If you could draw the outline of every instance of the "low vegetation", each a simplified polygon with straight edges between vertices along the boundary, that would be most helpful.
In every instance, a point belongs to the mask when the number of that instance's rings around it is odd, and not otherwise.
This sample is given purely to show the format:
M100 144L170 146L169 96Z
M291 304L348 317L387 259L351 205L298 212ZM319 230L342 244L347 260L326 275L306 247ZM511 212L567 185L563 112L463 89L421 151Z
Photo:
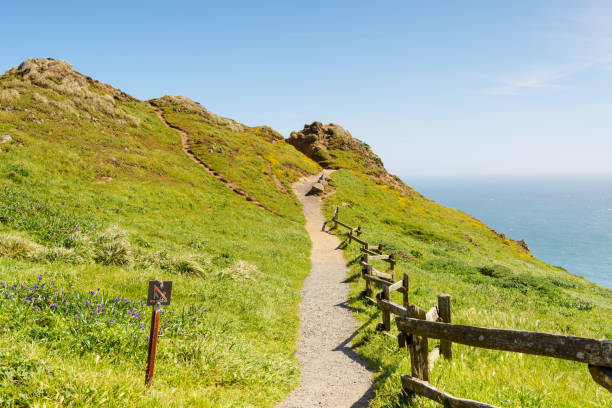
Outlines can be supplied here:
M291 184L303 176L320 171L320 167L286 142L281 135L268 127L249 127L211 113L200 105L184 97L166 96L151 102L162 109L164 117L170 124L188 133L190 150L209 167L222 175L227 181L235 184L267 208L283 217L296 221L303 220L302 210L291 189Z
M459 211L444 207L417 194L407 194L377 183L376 179L355 171L344 169L334 173L331 180L336 191L326 201L325 213L330 219L336 206L340 206L340 219L351 225L361 225L363 232L361 238L373 243L382 243L386 251L397 253L399 261L396 270L399 276L408 272L411 288L411 302L425 309L436 304L438 293L451 294L453 319L457 323L489 327L529 330L597 338L611 339L612 291L571 275L559 268L548 265L529 255L519 243L504 239L477 220ZM473 399L504 407L608 407L612 402L612 396L602 387L593 382L585 364L534 356L454 345L454 358L450 363L443 360L432 370L431 384L456 396ZM364 288L357 259L360 255L357 244L350 244L344 252L353 272L348 279L353 283L349 302L361 322L355 341L356 350L376 367L376 397L371 407L437 407L432 401L418 397L403 397L400 392L400 375L411 373L409 353L404 349L398 349L397 341L374 331L381 319L378 307L368 304L361 295ZM393 293L392 300L401 304L401 295ZM376 268L387 270L382 261ZM392 334L398 334L393 323ZM338 231L342 239L345 231Z
M309 269L309 243L300 209L289 192L283 194L287 211L281 217L264 210L238 196L188 158L181 149L180 134L164 125L150 105L72 71L68 66L43 60L30 62L0 77L0 136L10 135L0 146L0 282L0 359L0 406L215 406L274 406L300 381L295 354L298 330L299 288ZM164 309L164 331L160 341L154 386L147 391L144 386L146 339L151 310L142 305L149 279L173 280L172 304ZM315 171L318 167L288 146L280 150L293 152L286 171L297 177L296 167ZM281 176L284 160L273 167Z
M570 275L531 256L525 246L491 230L478 220L430 201L386 173L379 158L337 125L312 127L321 143L308 159L269 127L250 127L216 115L185 97L164 97L146 103L82 75L60 60L29 60L0 77L0 406L122 406L273 407L300 382L295 352L298 332L299 288L310 267L310 246L301 209L290 183L325 166L339 168L329 183L336 192L325 199L328 218L339 205L341 219L363 228L363 238L397 254L398 272L410 274L412 301L425 308L433 304L438 293L451 294L454 322L494 327L524 329L611 339L612 291ZM453 362L442 362L432 371L432 384L451 393L507 407L609 407L612 397L590 379L585 366L572 362L457 346ZM411 372L408 356L392 339L374 332L381 315L362 300L355 244L344 251L353 271L348 278L353 283L349 303L362 323L355 338L355 347L377 370L373 407L431 407L432 402L400 396L399 375ZM144 361L150 309L143 305L148 279L173 280L172 304L164 309L154 387L144 388ZM190 151L225 179L219 181L183 153L179 133L158 119L156 109L170 125L187 132ZM265 210L225 186L232 183L263 205Z

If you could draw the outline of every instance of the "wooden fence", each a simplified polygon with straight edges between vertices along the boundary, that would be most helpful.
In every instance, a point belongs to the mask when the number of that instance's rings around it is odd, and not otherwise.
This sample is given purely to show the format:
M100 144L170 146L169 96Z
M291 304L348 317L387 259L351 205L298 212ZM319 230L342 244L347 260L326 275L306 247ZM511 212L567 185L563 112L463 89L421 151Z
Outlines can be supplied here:
M450 295L444 294L438 295L438 303L426 311L411 303L409 297L409 278L406 273L401 280L396 281L395 270L396 260L394 254L383 254L383 245L372 246L367 242L359 238L362 232L361 227L354 228L339 220L339 208L337 207L331 222L336 230L339 225L348 229L348 243L354 241L360 244L362 273L366 287L363 293L365 298L379 307L382 315L382 322L377 325L377 330L385 332L391 329L392 317L394 317L399 332L397 337L398 347L409 349L412 371L411 376L405 375L401 376L401 381L404 391L418 394L450 407L474 408L495 407L481 402L454 397L428 384L429 373L440 355L447 359L452 359L452 342L476 347L539 355L581 362L588 364L590 374L595 381L612 393L612 341L525 331L487 328L451 323L451 308ZM381 260L390 263L389 271L385 272L375 269L370 261ZM394 303L390 300L390 294L393 290L402 293L402 305ZM440 344L429 351L429 338L440 340ZM373 285L379 286L382 290L373 297Z

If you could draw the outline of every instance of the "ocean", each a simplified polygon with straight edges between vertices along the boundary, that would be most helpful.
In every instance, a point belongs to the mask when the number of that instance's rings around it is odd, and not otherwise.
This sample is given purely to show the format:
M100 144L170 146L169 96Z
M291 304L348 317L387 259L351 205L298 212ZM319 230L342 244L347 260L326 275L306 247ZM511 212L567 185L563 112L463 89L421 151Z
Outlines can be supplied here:
M570 272L612 289L612 175L601 176L476 177L402 177L403 181L429 198L449 207L457 208L479 219L492 228L516 240L525 239L533 255L550 264L563 267Z

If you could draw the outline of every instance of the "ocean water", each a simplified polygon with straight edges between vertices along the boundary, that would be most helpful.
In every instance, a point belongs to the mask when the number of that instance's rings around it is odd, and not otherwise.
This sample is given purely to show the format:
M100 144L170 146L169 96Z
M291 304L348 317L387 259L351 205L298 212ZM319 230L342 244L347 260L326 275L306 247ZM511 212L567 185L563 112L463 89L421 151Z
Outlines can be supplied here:
M492 228L516 240L525 239L532 254L548 263L562 267L575 274L612 289L612 175L601 176L493 177L402 177L405 182L429 198L447 206L459 209L479 219Z

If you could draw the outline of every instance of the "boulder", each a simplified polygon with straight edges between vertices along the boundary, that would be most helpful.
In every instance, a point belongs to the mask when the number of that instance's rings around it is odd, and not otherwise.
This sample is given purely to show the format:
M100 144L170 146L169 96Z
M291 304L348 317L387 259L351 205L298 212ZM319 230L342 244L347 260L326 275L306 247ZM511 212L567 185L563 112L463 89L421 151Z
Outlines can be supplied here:
M1 135L0 138L0 144L7 143L13 140L11 136L9 135Z
M325 189L323 185L320 183L318 182L313 184L309 192L309 194L317 195L323 193Z

